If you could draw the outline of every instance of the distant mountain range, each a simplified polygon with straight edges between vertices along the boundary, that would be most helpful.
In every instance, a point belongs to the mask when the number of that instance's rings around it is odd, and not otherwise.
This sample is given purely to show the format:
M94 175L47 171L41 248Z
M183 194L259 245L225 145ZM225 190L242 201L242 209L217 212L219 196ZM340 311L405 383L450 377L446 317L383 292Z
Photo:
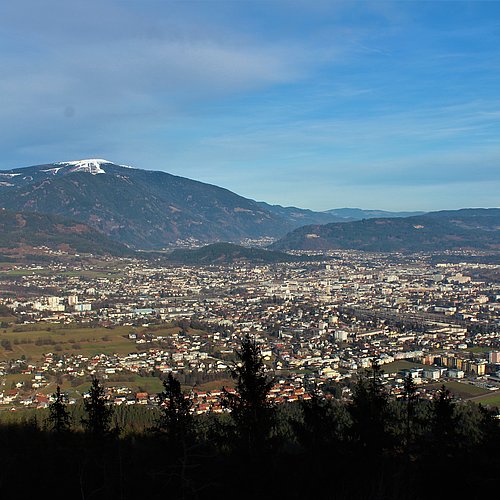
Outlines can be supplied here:
M355 249L373 251L437 251L460 248L499 249L499 209L474 209L426 213L410 212L390 212L352 208L333 209L322 212L257 202L240 196L226 189L159 171L141 170L99 159L91 159L40 165L0 172L0 207L7 210L2 213L3 227L2 244L53 245L68 244L71 248L118 255L131 249L156 250L181 244L206 244L224 241L235 242L264 238L282 238L271 246L273 250L300 249L304 250ZM292 258L243 250L239 247L216 246L173 255L180 259L207 262L220 260L253 259L269 262L276 258Z
M418 211L411 211L395 212L380 210L368 210L356 208L341 208L339 209L331 209L322 213L325 213L332 217L336 217L340 220L334 222L352 221L375 218L396 218L422 215L426 212Z
M0 207L19 212L32 212L56 215L83 222L113 239L135 249L159 249L182 242L208 243L222 241L240 242L246 239L257 239L265 237L278 238L302 225L354 220L366 217L396 216L400 214L354 209L335 209L324 213L290 207L275 206L242 197L226 189L159 171L148 171L115 164L101 159L84 160L46 164L0 172Z
M467 248L471 249L500 250L500 209L469 209L433 212L423 215L401 218L377 218L351 222L304 226L291 232L269 247L275 250L315 250L352 249L370 251L440 251Z
M285 207L278 205L270 205L264 202L257 202L261 207L281 217L290 221L298 227L306 225L320 224L324 224L336 222L347 222L375 218L383 218L406 217L424 214L426 212L392 212L380 210L367 210L356 208L346 208L332 209L320 212L292 207Z
M28 247L43 247L101 255L108 254L116 256L129 256L134 253L127 247L109 238L103 234L83 223L56 216L43 214L14 212L0 209L0 250L17 250Z

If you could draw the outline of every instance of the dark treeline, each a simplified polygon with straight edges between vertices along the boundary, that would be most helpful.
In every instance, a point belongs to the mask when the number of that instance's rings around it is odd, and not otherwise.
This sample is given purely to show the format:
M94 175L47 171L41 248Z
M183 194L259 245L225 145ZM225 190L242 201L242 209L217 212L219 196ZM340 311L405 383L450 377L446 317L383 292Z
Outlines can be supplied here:
M420 399L412 379L406 379L403 397L396 399L386 393L380 368L376 365L353 386L352 399L347 402L325 397L313 390L310 401L274 406L266 398L273 383L266 373L257 345L248 337L243 340L232 373L237 391L225 391L224 405L229 411L220 415L210 414L195 416L178 380L171 375L164 379L158 407L152 410L142 407L112 407L105 404L104 392L99 380L94 378L89 396L82 405L69 409L58 389L43 419L35 411L22 422L5 421L0 427L0 490L4 497L24 498L35 494L49 498L108 499L288 498L293 499L321 498L346 499L496 498L500 487L500 428L496 412L478 405L455 402L444 386L433 401Z

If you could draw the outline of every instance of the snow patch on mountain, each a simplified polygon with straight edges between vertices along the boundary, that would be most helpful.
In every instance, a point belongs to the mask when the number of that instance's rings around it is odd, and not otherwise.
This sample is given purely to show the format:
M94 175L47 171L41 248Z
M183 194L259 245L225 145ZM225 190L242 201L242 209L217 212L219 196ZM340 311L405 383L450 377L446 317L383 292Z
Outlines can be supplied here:
M21 175L20 173L0 173L0 176L5 177L11 178Z
M66 162L58 162L54 165L60 165L63 167L71 167L67 170L70 172L86 172L92 174L92 175L105 174L105 170L100 167L104 164L111 164L112 162L102 159L85 159L81 160Z
M56 175L62 167L54 167L56 168L45 169L47 170L42 170L42 172L47 173L53 173L51 174Z

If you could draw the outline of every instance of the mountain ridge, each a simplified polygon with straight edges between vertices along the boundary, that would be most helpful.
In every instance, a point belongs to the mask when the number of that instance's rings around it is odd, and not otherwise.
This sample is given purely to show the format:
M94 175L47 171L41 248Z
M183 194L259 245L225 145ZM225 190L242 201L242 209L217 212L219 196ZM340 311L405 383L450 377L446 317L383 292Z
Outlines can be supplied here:
M332 209L322 212L258 202L217 186L156 170L145 170L125 165L118 165L107 160L94 158L45 164L0 171L0 207L17 212L31 212L65 217L86 224L108 237L133 249L156 250L178 246L196 246L219 242L241 243L250 240L280 239L273 248L329 249L333 247L369 249L380 248L417 248L418 244L406 222L393 222L414 217L437 216L418 212L393 212L352 208ZM447 244L439 245L435 235L430 235L434 243L421 241L425 248L441 249L464 244L477 248L478 244L487 242L483 233L476 243L471 235L464 235L464 226L460 235L456 234L459 225L455 224ZM309 235L307 243L299 242L301 233ZM396 231L390 242L386 233L389 226L391 231ZM342 229L329 224L356 224ZM371 242L363 241L363 235L369 231ZM316 229L299 229L312 224ZM436 217L443 219L446 210ZM442 228L443 234L451 228ZM321 225L331 229L318 229ZM397 230L406 234L398 236Z
M246 238L279 237L294 227L292 223L261 208L256 202L233 193L227 189L159 171L145 170L121 166L99 159L96 164L88 168L94 168L94 175L87 175L81 165L75 170L73 162L62 162L12 169L0 173L0 205L9 210L37 212L64 216L84 222L114 239L135 248L156 249L190 238L199 242L238 241ZM93 160L79 160L80 164Z
M432 212L422 215L403 218L382 218L366 219L359 221L305 226L292 231L269 247L275 250L319 250L348 249L385 252L390 251L437 251L469 248L473 249L500 250L500 209L492 208L490 209L467 209Z
M290 206L273 205L260 201L258 204L264 208L284 218L288 218L300 225L319 224L324 224L336 222L346 222L372 218L382 218L405 217L417 215L422 215L427 212L419 211L414 211L396 212L381 210L372 210L356 208L336 208L323 211L316 211Z

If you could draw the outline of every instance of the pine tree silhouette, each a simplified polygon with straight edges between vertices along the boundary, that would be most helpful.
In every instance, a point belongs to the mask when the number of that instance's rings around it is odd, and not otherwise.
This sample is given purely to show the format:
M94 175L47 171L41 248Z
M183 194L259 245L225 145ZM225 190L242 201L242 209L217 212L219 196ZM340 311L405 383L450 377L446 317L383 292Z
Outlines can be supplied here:
M391 438L388 430L390 417L389 406L389 397L382 383L382 372L378 363L374 360L371 371L368 371L366 376L360 377L353 391L353 400L349 407L349 411L352 419L352 429L353 436L360 446L372 452L378 453L385 447L391 444Z
M455 415L455 404L449 390L443 384L432 404L431 427L431 435L433 447L439 452L443 454L450 454L457 444L456 442L457 428L457 419Z
M62 433L68 431L70 428L70 424L71 420L70 415L66 407L63 396L60 389L60 386L58 385L55 392L52 396L53 400L49 405L49 415L48 420L50 428L57 433Z
M193 421L190 411L192 404L191 400L185 397L182 391L180 382L169 373L167 379L163 381L164 390L159 396L160 406L162 413L157 423L157 430L164 431L171 439L178 440L183 440L192 434L193 427Z
M416 406L418 399L416 387L414 380L410 373L404 378L403 395L406 403L405 422L405 442L407 450L413 440L413 424L415 417L416 410Z
M292 427L297 437L298 441L304 449L308 449L315 453L327 452L329 453L340 444L349 422L349 419L344 407L337 401L325 398L317 389L310 391L310 399L301 402L301 419L297 421L292 421Z
M263 446L270 436L274 418L273 406L268 400L268 396L274 381L267 376L260 350L255 341L247 334L242 340L241 349L236 351L238 361L231 370L231 374L235 382L236 395L224 390L223 404L231 411L231 416L236 426L237 433L241 439L242 446L249 450L254 450Z
M110 433L113 412L113 408L106 403L104 388L100 383L98 378L93 377L91 387L89 391L89 397L85 400L84 405L87 416L82 419L82 423L86 431L93 436L100 437Z

